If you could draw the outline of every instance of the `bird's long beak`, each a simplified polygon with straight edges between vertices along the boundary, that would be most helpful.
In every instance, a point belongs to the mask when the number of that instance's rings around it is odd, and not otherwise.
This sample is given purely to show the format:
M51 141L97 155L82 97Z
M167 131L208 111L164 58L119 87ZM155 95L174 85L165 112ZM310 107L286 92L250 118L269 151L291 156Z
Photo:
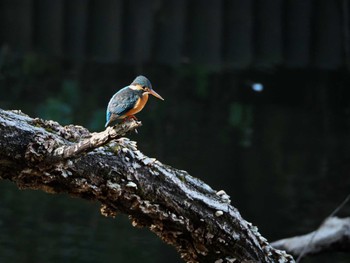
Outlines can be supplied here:
M163 100L164 100L159 94L152 89L150 89L149 92L151 94L157 98Z

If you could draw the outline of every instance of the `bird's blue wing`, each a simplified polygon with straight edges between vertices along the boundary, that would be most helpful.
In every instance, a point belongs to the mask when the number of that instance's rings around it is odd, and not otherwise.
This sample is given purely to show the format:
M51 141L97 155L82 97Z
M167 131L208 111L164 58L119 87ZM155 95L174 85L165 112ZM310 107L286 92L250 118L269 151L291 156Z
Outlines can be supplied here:
M137 93L133 92L129 87L125 87L119 91L112 97L108 107L110 112L111 112L119 116L121 116L128 112L129 110L133 109L139 97Z
M115 94L114 95L109 102L107 109L106 118L108 124L113 113L116 119L117 118L122 116L132 109L133 109L139 97L139 95L132 90L127 86L119 91Z

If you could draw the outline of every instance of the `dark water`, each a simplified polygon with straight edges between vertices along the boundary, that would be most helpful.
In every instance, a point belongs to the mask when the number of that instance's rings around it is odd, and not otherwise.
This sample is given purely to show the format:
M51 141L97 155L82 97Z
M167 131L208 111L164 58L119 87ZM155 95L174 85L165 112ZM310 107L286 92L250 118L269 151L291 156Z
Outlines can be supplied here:
M261 234L271 241L290 236L306 233L315 229L349 193L350 179L349 175L350 145L350 105L349 78L347 73L303 72L276 72L228 74L210 74L201 78L167 72L149 72L150 77L156 90L165 98L164 102L151 98L145 110L137 116L144 122L139 134L130 136L138 142L139 149L147 155L177 168L186 170L192 175L200 178L217 190L223 189L231 196L232 202L247 220L258 226ZM144 229L133 229L126 217L121 215L114 219L101 217L98 204L71 198L65 195L51 195L35 191L17 189L12 183L1 181L0 189L0 262L182 262L172 248L165 245L153 234ZM86 125L95 130L101 130L104 122L104 107L115 88L110 83L125 83L116 80L113 71L103 73L103 78L91 80L88 75L81 83L79 88L80 106L67 111L68 122ZM349 254L332 253L307 259L301 262L350 262ZM27 101L22 106L20 102L6 101L6 106L21 108L32 115L46 116L45 103L39 111ZM342 218L350 215L350 203L338 213ZM254 91L251 85L256 82L263 83L263 91ZM93 91L96 86L99 90L98 96Z
M160 242L149 233L144 230L132 229L125 216L121 216L114 220L102 217L99 213L99 206L94 203L85 202L77 199L73 199L63 195L52 196L42 193L28 190L20 191L9 183L1 182L1 192L0 229L2 234L0 240L0 262L139 262L144 260L162 262L156 259L160 249Z

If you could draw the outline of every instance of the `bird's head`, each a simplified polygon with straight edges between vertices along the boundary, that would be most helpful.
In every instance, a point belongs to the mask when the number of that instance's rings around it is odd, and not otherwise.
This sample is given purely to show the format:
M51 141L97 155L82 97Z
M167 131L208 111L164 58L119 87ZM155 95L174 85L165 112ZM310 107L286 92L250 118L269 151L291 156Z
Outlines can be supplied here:
M154 96L159 99L164 100L158 93L153 90L152 85L149 80L145 77L141 75L135 78L131 84L132 85L136 87L136 89L144 91L143 92L143 94L150 94Z

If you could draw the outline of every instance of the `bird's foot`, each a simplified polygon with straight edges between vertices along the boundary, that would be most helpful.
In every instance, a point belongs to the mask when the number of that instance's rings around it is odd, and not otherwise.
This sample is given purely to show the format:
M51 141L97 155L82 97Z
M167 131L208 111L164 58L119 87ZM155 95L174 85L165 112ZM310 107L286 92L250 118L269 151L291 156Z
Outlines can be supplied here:
M131 115L130 114L129 119L133 119L133 120L137 121L139 120L135 117L137 116Z

